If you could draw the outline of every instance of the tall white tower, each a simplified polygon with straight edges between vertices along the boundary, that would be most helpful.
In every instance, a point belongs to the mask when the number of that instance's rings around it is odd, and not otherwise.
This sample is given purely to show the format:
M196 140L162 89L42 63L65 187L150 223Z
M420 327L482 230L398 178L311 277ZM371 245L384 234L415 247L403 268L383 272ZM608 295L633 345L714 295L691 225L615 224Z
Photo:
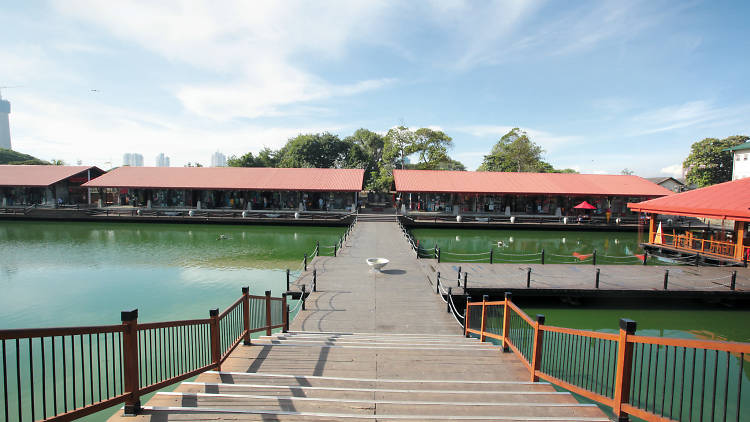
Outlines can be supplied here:
M0 148L11 149L11 144L9 124L10 102L3 99L0 92Z

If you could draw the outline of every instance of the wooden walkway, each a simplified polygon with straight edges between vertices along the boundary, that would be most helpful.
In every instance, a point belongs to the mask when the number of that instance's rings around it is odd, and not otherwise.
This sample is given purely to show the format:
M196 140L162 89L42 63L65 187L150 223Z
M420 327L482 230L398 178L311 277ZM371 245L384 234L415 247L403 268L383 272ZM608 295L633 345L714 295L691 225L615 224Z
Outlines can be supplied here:
M444 286L452 286L457 294L463 294L463 279L466 272L469 290L497 290L500 296L504 290L515 293L541 295L545 294L558 295L564 291L570 294L620 295L626 292L639 296L660 295L690 296L701 297L712 296L745 297L750 293L750 269L739 267L697 267L691 266L621 265L529 264L446 263L438 263L434 260L420 260L421 265L434 281L438 270L441 274L441 281ZM731 290L732 273L736 270L735 291ZM665 270L668 270L667 290L664 289ZM458 272L460 266L461 272L461 288L458 289ZM599 289L596 288L596 274L599 268ZM527 286L527 276L531 268L529 288Z
M596 405L578 403L570 393L558 391L547 383L530 383L528 370L513 354L505 353L497 346L462 337L460 327L433 289L395 222L360 222L337 257L317 257L309 268L317 270L317 291L308 298L306 311L300 312L292 323L290 332L254 340L254 345L237 347L219 371L204 373L193 382L182 382L174 392L157 393L147 404L141 415L122 421L285 420L388 420L609 421ZM364 259L375 256L389 258L391 262L382 273L370 272Z

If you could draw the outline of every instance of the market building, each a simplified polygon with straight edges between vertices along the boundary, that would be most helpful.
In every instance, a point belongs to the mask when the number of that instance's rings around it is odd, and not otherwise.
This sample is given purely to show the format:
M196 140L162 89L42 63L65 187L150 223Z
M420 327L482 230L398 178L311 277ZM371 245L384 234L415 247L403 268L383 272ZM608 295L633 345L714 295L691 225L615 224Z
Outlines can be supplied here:
M575 206L585 200L594 206L593 213L620 216L633 214L627 208L627 202L636 202L668 195L672 192L641 177L628 175L604 175L557 173L474 172L462 171L394 170L394 184L402 210L409 212L435 212L453 215L470 214L495 215L545 215L560 216L576 214Z
M637 203L629 203L628 207L635 212L648 214L649 228L648 237L644 247L661 253L670 252L677 254L694 255L700 262L700 257L716 259L720 262L739 262L750 258L750 239L748 239L748 222L750 222L750 178L744 178L691 191ZM665 220L663 216L698 217L707 222L706 226L693 227L683 225L679 227L663 228L660 220Z
M356 207L357 197L363 186L364 170L352 169L288 168L196 167L119 167L84 185L100 191L104 206L129 206L140 207L255 210L333 211L352 210Z
M0 199L2 207L39 205L48 206L90 204L92 199L90 190L81 185L103 174L104 171L94 166L67 166L45 165L0 165Z

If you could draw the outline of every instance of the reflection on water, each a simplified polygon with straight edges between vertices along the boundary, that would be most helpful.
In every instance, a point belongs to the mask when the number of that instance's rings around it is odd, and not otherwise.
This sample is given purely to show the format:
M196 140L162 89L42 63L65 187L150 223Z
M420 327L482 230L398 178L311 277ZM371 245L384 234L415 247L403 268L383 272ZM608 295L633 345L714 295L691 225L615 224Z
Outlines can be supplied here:
M238 297L242 286L250 285L252 294L262 294L266 290L272 290L275 296L285 288L285 268L296 269L301 263L303 254L312 252L317 241L324 245L333 244L344 231L340 228L308 227L101 223L0 222L0 328L6 328L119 323L120 310L139 308L141 321L150 321L206 317L210 308L225 308Z

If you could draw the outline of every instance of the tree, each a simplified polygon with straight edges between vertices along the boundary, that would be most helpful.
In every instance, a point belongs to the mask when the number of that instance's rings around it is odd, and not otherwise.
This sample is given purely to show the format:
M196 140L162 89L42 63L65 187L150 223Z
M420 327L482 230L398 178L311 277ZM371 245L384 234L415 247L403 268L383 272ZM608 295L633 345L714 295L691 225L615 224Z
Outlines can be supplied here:
M321 134L302 134L289 140L285 146L278 153L278 167L304 167L327 168L343 168L347 166L352 143L341 140L338 136L326 132Z
M553 172L554 168L550 164L543 161L542 158L544 151L540 146L531 141L526 133L518 128L514 128L506 134L504 134L492 149L489 155L484 156L483 163L479 166L478 171L522 172Z
M731 180L732 174L732 154L727 149L745 142L750 138L749 136L731 136L723 139L711 138L706 138L692 144L690 153L683 163L683 168L687 169L686 180L688 184L694 184L699 187L703 187Z
M186 165L185 163L185 167L203 167L203 165L197 162L193 163L189 162Z
M30 155L21 153L8 149L0 148L0 164L7 164L16 165L23 164L44 165L48 165L51 163L39 159Z
M383 151L385 144L385 140L383 136L364 128L360 128L344 140L352 144L349 155L348 164L354 167L362 168L365 170L364 185L368 190L374 178L381 172ZM360 163L361 167L355 165Z
M634 171L629 169L630 168L625 168L619 173L622 175L633 175L634 173Z
M63 166L67 164L62 160L60 159L52 159L51 161L50 159L50 164L57 166Z
M398 168L405 168L406 157L416 152L415 135L408 127L400 126L395 128L391 128L386 135L382 158L385 166L391 169Z
M232 167L256 167L256 161L251 151L239 157L233 155L227 159L227 166Z
M446 164L454 161L448 157L448 149L452 148L452 138L441 131L437 131L427 128L420 128L414 134L414 150L418 153L419 159L417 164L417 168L422 169L438 169L441 164Z

